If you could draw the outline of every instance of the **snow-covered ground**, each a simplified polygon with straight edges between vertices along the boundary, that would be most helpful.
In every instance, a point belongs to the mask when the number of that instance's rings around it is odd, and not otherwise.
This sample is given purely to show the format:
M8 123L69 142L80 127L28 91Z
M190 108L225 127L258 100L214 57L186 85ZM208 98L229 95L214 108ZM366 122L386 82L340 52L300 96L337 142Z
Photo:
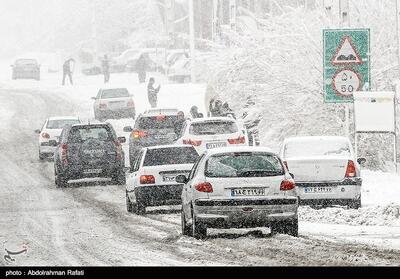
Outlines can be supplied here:
M42 81L24 80L12 81L9 77L9 68L1 67L0 75L0 241L4 247L18 249L24 242L28 247L28 253L17 258L15 264L20 265L372 265L397 265L400 261L400 177L395 174L363 170L364 185L362 195L363 208L356 210L349 210L341 207L320 209L300 207L300 238L295 238L283 235L270 236L267 228L260 233L250 230L212 230L209 238L201 241L181 236L179 207L152 208L146 216L129 215L125 209L125 193L123 187L106 185L107 183L87 183L64 189L55 189L52 162L38 162L37 157L37 139L33 131L40 127L46 117L53 115L75 114L86 120L93 119L93 102L89 97L95 96L102 83L102 76L88 77L76 74L74 86L60 86L61 78L59 74L44 74ZM159 105L165 107L177 107L186 112L195 104L204 112L204 99L205 84L169 84L162 76L154 74L161 87ZM138 84L136 74L111 75L111 86L126 86L135 96L137 111L141 112L148 108L145 84ZM132 124L131 119L110 121L121 136L123 125Z

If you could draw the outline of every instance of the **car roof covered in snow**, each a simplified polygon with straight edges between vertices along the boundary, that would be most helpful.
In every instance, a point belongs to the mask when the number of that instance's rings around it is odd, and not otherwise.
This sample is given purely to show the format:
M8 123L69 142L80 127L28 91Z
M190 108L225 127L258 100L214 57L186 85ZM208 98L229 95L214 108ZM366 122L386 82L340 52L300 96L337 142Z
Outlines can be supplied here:
M215 121L226 121L235 122L237 121L233 118L229 117L207 117L205 118L194 118L189 121L192 123L210 122Z
M75 116L52 116L54 117L49 117L48 120L79 120L79 117Z
M348 142L350 140L346 137L342 136L300 136L298 137L290 137L285 139L284 141L285 143L294 142L299 142L318 141L329 140L329 141L333 140L340 141L344 141Z
M267 147L251 146L242 146L238 147L225 147L210 149L205 152L207 156L211 156L213 155L229 153L252 152L261 152L270 153L276 155L278 155L277 154Z

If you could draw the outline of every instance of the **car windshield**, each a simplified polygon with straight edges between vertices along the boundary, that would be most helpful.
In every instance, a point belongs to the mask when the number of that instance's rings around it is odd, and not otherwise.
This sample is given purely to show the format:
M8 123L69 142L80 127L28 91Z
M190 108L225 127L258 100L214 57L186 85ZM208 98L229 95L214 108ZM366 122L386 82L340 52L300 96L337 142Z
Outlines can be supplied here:
M208 122L203 122L195 123L191 124L190 128L189 129L189 133L193 135L205 135L226 134L230 134L238 132L238 128L235 122L229 121L206 121Z
M206 164L205 175L208 177L261 177L278 176L284 174L284 170L278 157L272 154L259 152L233 152L235 153L220 154L212 156L207 160Z
M92 139L103 141L111 141L113 138L112 132L108 129L105 127L73 127L70 132L69 136L68 141L74 143L78 143L86 141Z
M292 141L287 143L284 148L284 158L305 157L330 156L349 157L351 153L349 145L346 141L334 139L309 139L311 140Z
M117 89L108 89L102 90L102 94L101 98L103 99L112 98L118 98L129 97L129 93L127 89L125 88L121 88Z
M49 120L47 123L46 128L49 129L63 129L65 126L70 125L78 124L81 122L77 119L61 119L59 120Z
M36 65L37 63L37 61L33 59L19 59L21 60L16 60L15 64L18 65Z
M164 165L187 164L193 164L197 160L199 156L195 149L191 146L186 147L161 148L154 149L150 149L146 152L146 156L144 161L143 166L153 166Z
M172 115L168 116L164 115L160 115L158 116L146 117L142 117L137 120L137 126L135 126L139 129L145 130L152 129L174 129L179 130L177 126L182 126L184 121L184 119L180 119L177 115Z

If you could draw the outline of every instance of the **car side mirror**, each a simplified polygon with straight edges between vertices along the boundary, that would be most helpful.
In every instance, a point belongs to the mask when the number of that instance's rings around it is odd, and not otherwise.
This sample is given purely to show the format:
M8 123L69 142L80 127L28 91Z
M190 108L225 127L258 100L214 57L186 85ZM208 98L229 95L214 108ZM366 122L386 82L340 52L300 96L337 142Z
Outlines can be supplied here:
M366 161L366 158L358 158L357 161L360 165L364 165L362 164L366 163L367 159Z
M118 137L118 141L121 143L125 143L126 142L126 138L124 137Z
M124 132L132 132L133 130L134 129L130 126L125 126L123 129Z
M179 183L183 183L183 184L187 183L188 180L186 176L184 175L178 175L176 178L176 182Z
M58 145L58 142L55 140L50 140L49 143L50 146L54 146L54 147Z
M293 178L291 179L295 179L295 177L293 173L289 173L289 175Z
M36 134L40 134L41 132L41 130L37 129L34 131Z

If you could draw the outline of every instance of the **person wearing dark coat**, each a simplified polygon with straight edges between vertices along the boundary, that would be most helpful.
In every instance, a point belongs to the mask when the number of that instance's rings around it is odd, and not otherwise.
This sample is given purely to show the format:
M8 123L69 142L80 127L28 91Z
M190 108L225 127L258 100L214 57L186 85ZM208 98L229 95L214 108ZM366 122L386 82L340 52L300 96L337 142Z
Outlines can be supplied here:
M63 87L65 84L65 80L68 75L68 77L71 85L73 84L72 77L71 63L76 61L72 58L71 58L67 60L66 60L63 65L63 78L62 83Z
M234 118L235 119L236 119L235 115L232 109L230 108L228 103L226 101L222 106L222 115L225 116L230 116Z
M152 76L149 80L148 86L147 87L148 95L148 99L150 104L152 108L155 108L157 105L157 96L160 89L160 85L156 88L154 88L155 79Z
M104 83L108 83L110 78L110 63L108 58L107 55L104 55L104 59L102 61L102 69L104 76Z
M144 55L142 54L137 61L136 65L136 69L138 74L139 81L140 83L144 83L146 79L146 67L147 69L146 59Z
M192 118L202 118L204 117L203 114L198 112L198 107L196 106L192 106L190 111Z

